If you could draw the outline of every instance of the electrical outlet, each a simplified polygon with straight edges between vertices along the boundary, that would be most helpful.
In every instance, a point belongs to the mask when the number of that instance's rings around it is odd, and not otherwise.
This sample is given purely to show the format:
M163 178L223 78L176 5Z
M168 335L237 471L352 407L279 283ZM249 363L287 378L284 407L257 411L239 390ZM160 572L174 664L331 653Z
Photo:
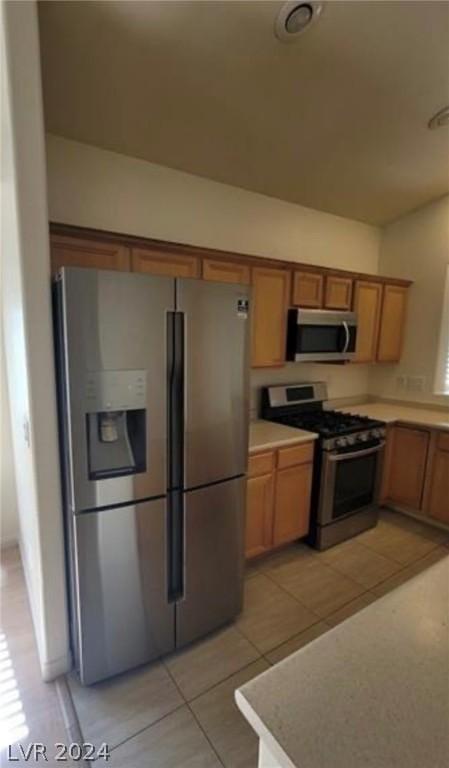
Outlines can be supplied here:
M412 392L423 392L425 388L425 376L409 376L407 384L407 389Z

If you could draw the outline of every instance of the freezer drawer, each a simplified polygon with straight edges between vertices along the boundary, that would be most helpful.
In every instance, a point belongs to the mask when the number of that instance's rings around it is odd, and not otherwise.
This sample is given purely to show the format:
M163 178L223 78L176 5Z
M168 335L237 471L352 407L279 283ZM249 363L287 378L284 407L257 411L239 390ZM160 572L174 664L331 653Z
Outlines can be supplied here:
M75 601L73 623L75 656L82 684L89 684L131 668L158 656L174 648L174 606L167 601L166 552L167 548L166 502L164 498L139 504L79 515L72 518L74 527L74 544L73 563L75 586L73 593Z
M184 494L184 598L176 604L176 645L181 647L229 621L239 613L242 607L243 595L245 499L246 477L236 479L189 492Z
M195 280L181 279L177 281L177 309L184 316L184 489L190 489L246 473L248 447L248 380L249 374L248 351L248 313L249 291L248 286L228 285Z

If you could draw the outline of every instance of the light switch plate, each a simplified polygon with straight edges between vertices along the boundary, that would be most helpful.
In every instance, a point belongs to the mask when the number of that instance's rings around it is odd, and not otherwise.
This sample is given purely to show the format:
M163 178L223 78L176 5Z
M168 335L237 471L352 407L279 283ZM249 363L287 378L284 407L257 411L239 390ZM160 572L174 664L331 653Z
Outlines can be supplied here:
M413 392L420 392L424 391L425 387L425 376L408 376L407 389Z

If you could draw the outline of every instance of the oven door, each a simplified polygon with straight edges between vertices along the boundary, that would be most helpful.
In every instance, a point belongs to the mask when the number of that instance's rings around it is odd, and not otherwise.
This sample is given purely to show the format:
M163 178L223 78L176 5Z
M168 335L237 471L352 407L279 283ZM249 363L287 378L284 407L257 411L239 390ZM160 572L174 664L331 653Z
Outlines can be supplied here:
M350 360L354 356L356 344L357 322L356 314L351 312L335 312L323 310L312 310L290 309L288 316L287 355L288 360L300 362L315 361L333 361Z
M355 450L350 453L323 452L320 492L320 500L318 510L318 524L323 526L349 516L359 511L378 506L379 500L384 448L385 442L368 448Z

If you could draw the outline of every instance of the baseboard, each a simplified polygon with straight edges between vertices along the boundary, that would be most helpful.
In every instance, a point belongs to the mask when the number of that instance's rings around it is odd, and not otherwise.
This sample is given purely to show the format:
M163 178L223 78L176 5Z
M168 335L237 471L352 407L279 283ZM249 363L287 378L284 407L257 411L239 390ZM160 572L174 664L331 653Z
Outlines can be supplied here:
M71 654L69 653L54 660L40 661L41 672L44 682L50 682L67 673L72 669L72 661Z
M415 519L420 522L425 523L444 532L449 533L449 526L433 518L404 506L387 501L383 501L381 506L392 511L397 512Z

